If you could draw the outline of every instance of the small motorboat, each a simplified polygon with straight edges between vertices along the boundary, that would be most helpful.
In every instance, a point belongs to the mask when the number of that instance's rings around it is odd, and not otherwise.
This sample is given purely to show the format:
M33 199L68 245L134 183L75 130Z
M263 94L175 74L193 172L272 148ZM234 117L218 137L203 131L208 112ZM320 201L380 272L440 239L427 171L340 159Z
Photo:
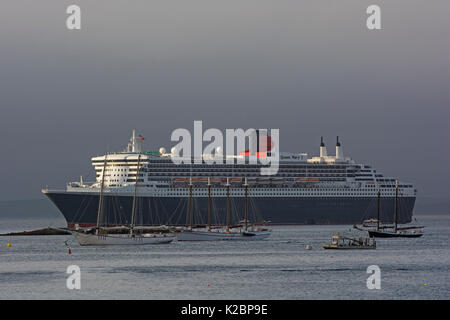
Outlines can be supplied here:
M376 242L374 238L366 237L351 237L345 236L339 233L334 235L333 234L331 244L324 244L323 247L325 249L345 249L343 250L352 249L376 249Z

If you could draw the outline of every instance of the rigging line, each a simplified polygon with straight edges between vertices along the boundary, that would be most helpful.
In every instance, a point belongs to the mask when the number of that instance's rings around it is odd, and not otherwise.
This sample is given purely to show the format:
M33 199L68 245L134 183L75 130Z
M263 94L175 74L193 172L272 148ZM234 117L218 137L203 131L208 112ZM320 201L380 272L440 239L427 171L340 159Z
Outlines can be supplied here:
M165 211L166 211L162 200L160 199L162 198L154 198L155 204L156 209L158 214L158 220L160 225L166 224L166 216Z
M117 215L117 220L121 225L125 223L122 222L126 219L123 216L123 207L121 199L121 197L117 197L116 199Z
M211 197L211 224L214 225L218 225L219 223L216 201L212 194Z
M178 210L181 206L182 202L182 198L178 198L176 207L174 209L171 214L168 214L168 220L167 224L170 225L172 221L173 223L173 218L178 216L176 216ZM176 197L175 199L177 199ZM174 199L173 201L175 201Z
M118 201L119 209L119 219L121 224L128 224L127 216L127 212L129 211L124 212L126 211L123 209L127 207L125 203L123 202L126 202L127 197L120 197L123 199L121 200L119 196L117 200Z
M213 190L212 188L211 197L211 225L218 225L220 224L219 220L217 204L217 199L218 198L214 197Z
M95 197L94 195L86 195L87 201L87 203L85 207L81 212L76 214L73 219L74 222L79 221L83 218L92 201Z
M111 214L109 214L109 215L113 216L108 219L111 219L110 223L115 224L117 220L116 220L115 216L116 218L115 205L115 198L113 195L110 200L111 204L110 202L110 210Z
M374 203L374 199L371 199L368 204L365 210L364 209L363 217L363 221L367 219L368 219L372 218L370 214L370 213L372 210Z
M251 198L248 194L247 199L247 217L248 223L250 222L251 225L253 223L258 219L256 218L257 214L257 209L253 198Z
M157 225L162 225L161 221L161 216L159 208L159 203L158 198L152 198L152 201L154 210L157 220Z
M218 198L216 203L215 210L217 212L217 216L219 224L220 225L225 226L226 222L226 208L225 210L226 202L226 198ZM223 203L222 205L220 204Z
M170 218L170 222L173 224L178 224L180 219L180 218L184 212L184 203L183 198L178 198L178 202L177 205L174 210L171 214ZM179 209L179 213L178 211Z
M102 214L103 216L103 194L104 184L106 173L106 167L107 159L107 155L105 155L104 164L103 166L102 177L100 192L99 197L98 211L97 216L97 231L100 226L101 222L103 219Z
M262 222L264 221L264 217L261 212L256 202L256 199L252 197L249 197L250 202L251 201L253 213L254 223L258 222L258 220Z
M162 208L163 214L165 221L164 219L164 224L168 225L169 223L169 215L168 210L164 204L164 202L161 197L159 200L158 198L158 200L160 204L161 209Z
M115 216L115 210L114 201L115 197L113 196L111 196L110 203L109 207L110 207L109 211L107 211L108 213L108 220L110 224L114 224L115 222L114 218Z
M187 198L188 204L186 208L186 221L185 225L188 226L189 224L190 207L189 200L190 202L189 198L190 200L189 196L189 192L188 191L188 196Z
M166 209L162 200L160 199L162 198L154 198L154 200L156 204L155 206L158 208L161 208L160 212L158 212L159 220L159 224L167 224L165 221L166 216ZM164 223L163 222L164 220Z
M148 212L149 210L148 218L149 216L148 222L150 225L154 225L154 215L155 211L153 207L153 198L149 197L147 200Z
M105 211L107 214L108 210L108 204L109 200L107 195L106 197L104 194L102 202L102 214L101 212L102 217L101 221L102 225L100 225L105 227L108 226L108 214L105 215Z
M407 208L405 199L403 197L403 193L399 191L398 202L399 220L401 220L401 217L405 216L405 212L407 212Z
M140 159L141 155L139 153L138 158L136 172L137 170L136 175L134 187L134 191L132 208L131 223L130 225L131 229L134 227L135 219L135 209L137 193L138 184L140 181Z
M135 213L133 227L139 225L140 223L139 219L141 215L142 205L141 197L137 196L136 197L135 203L136 203Z
M197 210L197 206L198 207L196 203L197 199L193 196L192 201L192 219L190 224L193 225L199 224L200 221L199 218Z
M183 216L184 218L184 198L179 198L177 206L171 215L171 221L172 221L174 225L178 225L180 222L180 220ZM179 212L177 211L178 209L179 207Z
M200 204L204 199L203 200L199 198L196 202L198 215L202 225L207 225L207 205L203 207Z
M140 225L144 225L145 220L144 222L145 203L145 199L144 197L140 197L138 198L139 202L139 213L138 220L140 224ZM148 199L151 200L151 198Z
M82 209L85 204L86 200L88 197L86 196L84 197L82 197L82 199L78 208L73 218L73 221L77 221L75 220L77 219L81 209Z
M108 213L111 209L111 204L112 198L110 195L109 198L107 201L106 212L105 210L106 214L106 217L107 225L111 225L111 218Z
M202 224L203 224L206 226L208 226L208 209L207 198L202 198L204 199L198 199L197 204L199 209L198 210L201 217ZM200 204L202 201L205 205L202 207Z
M249 198L251 197L247 198L250 200L250 208L252 212L252 217L253 221L251 221L251 225L259 221L257 220L263 220L262 216L259 211L254 198Z
M217 204L216 202L217 200L214 194L214 192L215 188L211 187L211 203L210 201L211 207L211 225L218 225L220 224L218 214Z
M236 205L237 200L235 198L231 198L231 215L230 215L232 218L230 222L231 225L233 225L233 220L234 218L234 222L239 222L241 220L240 217L239 212L237 208L237 203Z
M153 205L154 211L154 215L156 222L157 225L161 225L160 215L159 214L158 206L157 202L155 198L153 198L152 197L151 202Z
M180 198L181 207L180 209L180 213L175 217L177 217L175 225L180 225L182 224L181 222L183 218L185 215L185 213L188 208L188 200L185 198ZM187 224L183 224L186 226L187 226Z

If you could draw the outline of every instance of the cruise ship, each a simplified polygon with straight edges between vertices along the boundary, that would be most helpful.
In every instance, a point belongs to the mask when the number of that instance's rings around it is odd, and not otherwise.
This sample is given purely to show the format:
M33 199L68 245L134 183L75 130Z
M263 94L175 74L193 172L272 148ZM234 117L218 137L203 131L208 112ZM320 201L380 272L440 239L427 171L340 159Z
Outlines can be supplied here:
M399 224L411 222L417 191L411 183L402 182L393 177L387 177L369 165L357 163L351 157L345 157L338 137L336 141L336 151L334 156L328 155L324 141L321 137L319 156L308 157L306 153L279 152L279 168L277 174L265 177L260 174L261 164L242 163L225 161L213 164L191 160L183 164L177 164L172 161L173 149L168 154L163 147L156 151L143 151L144 138L134 132L124 151L93 157L92 162L96 175L95 182L78 181L68 183L64 190L46 188L41 191L53 202L66 219L69 228L96 226L100 192L103 196L103 209L108 212L105 225L126 225L130 223L134 194L138 196L140 207L136 223L142 225L185 225L189 198L194 199L195 223L200 224L205 223L208 209L208 197L214 198L214 223L218 225L225 223L226 192L228 183L236 219L241 215L244 195L244 180L248 181L248 192L261 220L273 225L304 224L354 224L377 216L377 192L380 187L381 201L381 221L391 223L395 196L395 184L397 180L401 202L398 219ZM212 192L208 195L208 183Z

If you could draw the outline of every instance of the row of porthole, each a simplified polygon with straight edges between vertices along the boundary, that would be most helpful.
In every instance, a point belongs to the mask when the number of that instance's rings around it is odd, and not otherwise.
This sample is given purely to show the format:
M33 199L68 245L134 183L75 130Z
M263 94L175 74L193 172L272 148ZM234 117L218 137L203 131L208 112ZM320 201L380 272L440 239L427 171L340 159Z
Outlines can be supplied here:
M352 194L354 193L346 194L331 194L309 193L297 193L299 194L291 193L261 193L257 193L255 194L251 194L252 196L259 195L267 195L271 196L275 195L288 196L310 195L315 196L342 196L346 195L355 196L367 196L376 197L376 194ZM187 196L190 194L186 193L173 193L157 192L158 194L169 195L178 195ZM200 193L202 194L192 194L195 196L204 195L202 196L206 196L209 194L205 193ZM225 193L221 193L217 194L212 194L212 196L215 196L220 195L224 196L227 194ZM234 193L230 193L230 195L242 195L242 193L238 194ZM393 194L383 194L385 195L389 195L393 196Z

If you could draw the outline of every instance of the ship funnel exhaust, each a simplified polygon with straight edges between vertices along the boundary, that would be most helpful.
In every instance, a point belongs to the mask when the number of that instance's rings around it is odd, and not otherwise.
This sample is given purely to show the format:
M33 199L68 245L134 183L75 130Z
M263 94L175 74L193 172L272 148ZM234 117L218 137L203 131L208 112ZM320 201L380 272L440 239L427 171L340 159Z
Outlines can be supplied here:
M336 159L342 159L344 158L343 151L341 145L339 141L339 137L337 135L336 140Z
M320 157L327 157L327 150L324 143L323 138L324 137L321 137L320 150Z

